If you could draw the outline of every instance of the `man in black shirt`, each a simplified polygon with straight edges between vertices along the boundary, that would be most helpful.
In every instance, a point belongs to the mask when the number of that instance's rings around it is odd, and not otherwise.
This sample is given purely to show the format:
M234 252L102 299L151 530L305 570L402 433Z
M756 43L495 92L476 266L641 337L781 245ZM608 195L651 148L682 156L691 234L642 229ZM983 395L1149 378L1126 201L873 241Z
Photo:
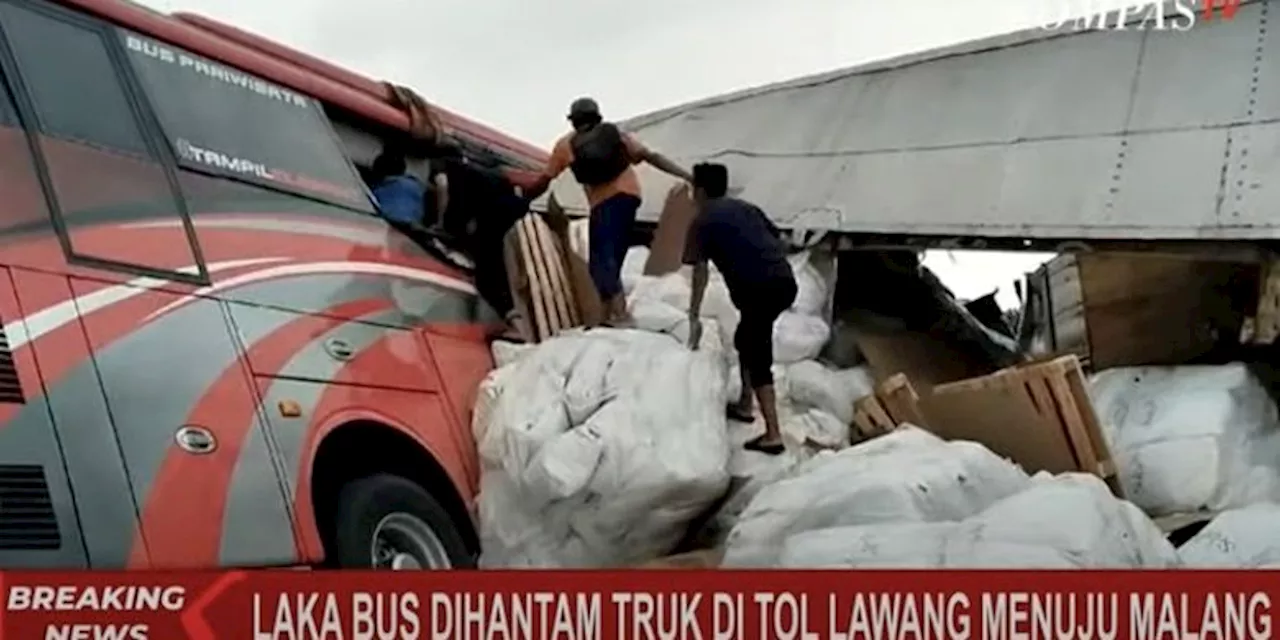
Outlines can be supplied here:
M759 402L766 426L765 434L746 443L747 449L775 455L784 451L777 414L772 372L772 336L774 323L780 314L791 307L797 294L797 284L787 259L787 249L777 228L759 208L747 202L726 196L728 178L726 167L718 164L698 164L693 169L694 198L700 208L688 231L683 262L694 267L689 317L691 329L690 344L694 349L701 338L700 309L708 280L708 261L714 264L724 277L731 299L740 312L741 318L734 336L734 345L738 352L743 390L736 404L729 407L729 417L746 422L753 421L752 391Z
M433 162L434 174L432 178L435 226L454 238L461 241L475 263L474 275L477 292L508 322L509 330L501 338L512 339L520 333L522 320L516 311L510 290L503 252L504 240L507 233L528 210L528 201L518 195L513 185L497 172L469 163L455 146L444 145L437 152Z

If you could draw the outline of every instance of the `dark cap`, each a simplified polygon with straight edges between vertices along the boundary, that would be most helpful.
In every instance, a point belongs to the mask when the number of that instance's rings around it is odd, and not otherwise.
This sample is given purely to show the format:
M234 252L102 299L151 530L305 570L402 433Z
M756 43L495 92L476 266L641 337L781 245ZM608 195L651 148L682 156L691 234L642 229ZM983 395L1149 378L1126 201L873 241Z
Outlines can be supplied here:
M574 101L570 107L568 117L572 119L578 117L600 116L600 109L598 104L594 99L587 97L583 97Z

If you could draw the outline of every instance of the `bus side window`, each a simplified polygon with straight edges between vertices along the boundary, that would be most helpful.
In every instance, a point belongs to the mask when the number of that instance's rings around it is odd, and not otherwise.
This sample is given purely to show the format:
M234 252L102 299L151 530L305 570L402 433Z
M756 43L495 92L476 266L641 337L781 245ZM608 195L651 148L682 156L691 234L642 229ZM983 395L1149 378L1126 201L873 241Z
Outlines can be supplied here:
M41 130L46 134L150 158L151 154L121 86L102 38L99 34L29 11L3 4L3 16L7 34L21 70L21 76L34 106Z
M154 144L149 142L141 105L133 101L121 75L104 26L79 17L50 10L30 9L0 1L0 26L17 66L16 78L11 78L19 98L26 94L27 127L38 130L38 148L51 189L51 206L57 213L73 259L78 258L94 267L160 275L180 279L197 279L202 273L175 184ZM141 220L158 225L145 229L119 223Z
M318 102L308 96L183 49L122 29L117 33L127 57L184 169L247 183L371 214L371 203Z
M31 156L29 143L21 124L12 96L9 79L0 71L0 202L5 204L0 209L0 238L9 232L32 231L51 233L50 217L40 180ZM40 262L45 254L38 258L28 258L24 266L45 267L58 266ZM6 261L23 262L11 254L6 254ZM55 255L55 261L61 257Z

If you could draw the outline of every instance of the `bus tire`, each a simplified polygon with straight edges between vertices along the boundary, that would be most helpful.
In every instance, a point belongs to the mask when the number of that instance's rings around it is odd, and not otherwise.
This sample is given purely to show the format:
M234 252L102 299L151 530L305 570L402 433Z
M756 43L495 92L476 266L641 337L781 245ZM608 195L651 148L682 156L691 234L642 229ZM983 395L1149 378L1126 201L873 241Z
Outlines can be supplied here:
M333 526L333 561L339 568L408 570L421 569L456 569L473 568L476 564L450 514L421 486L402 477L386 474L378 474L351 481L340 490Z

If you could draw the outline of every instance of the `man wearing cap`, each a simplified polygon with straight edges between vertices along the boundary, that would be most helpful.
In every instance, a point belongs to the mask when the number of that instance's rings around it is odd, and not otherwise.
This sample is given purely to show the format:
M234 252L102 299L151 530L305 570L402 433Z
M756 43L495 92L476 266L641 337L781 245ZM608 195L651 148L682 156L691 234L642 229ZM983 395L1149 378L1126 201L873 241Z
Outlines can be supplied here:
M687 182L692 181L692 175L666 157L647 148L632 136L603 119L598 105L592 98L580 98L571 104L568 119L574 130L558 140L553 148L548 165L539 180L525 192L530 199L539 197L564 170L570 169L583 187L590 207L589 230L589 265L591 277L606 307L606 324L617 325L626 323L628 315L620 277L622 263L629 247L629 236L642 200L639 179L631 165L646 162L657 169Z

